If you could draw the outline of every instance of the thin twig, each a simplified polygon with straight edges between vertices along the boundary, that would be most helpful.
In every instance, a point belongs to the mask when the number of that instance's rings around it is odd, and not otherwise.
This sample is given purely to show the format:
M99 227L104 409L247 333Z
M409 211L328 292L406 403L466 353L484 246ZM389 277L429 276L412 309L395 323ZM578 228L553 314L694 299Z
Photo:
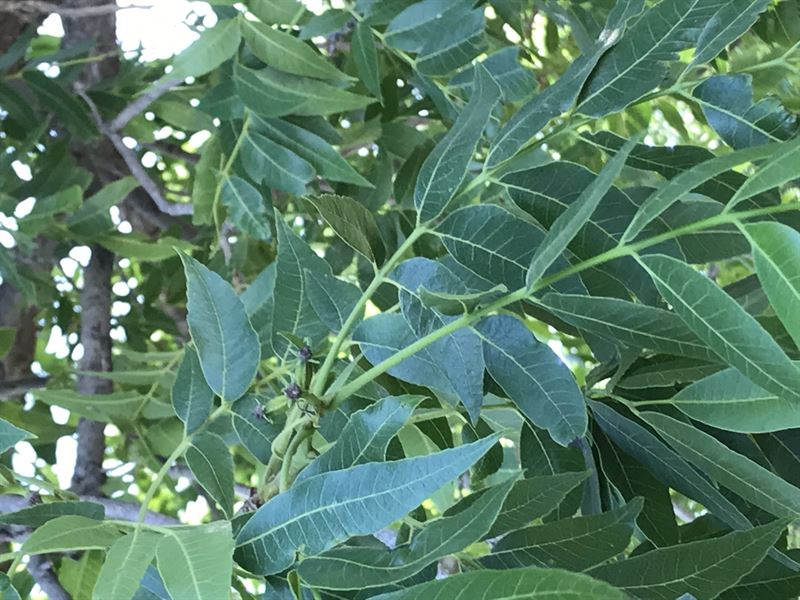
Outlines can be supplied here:
M50 2L38 0L5 0L0 6L0 13L17 13L36 14L55 13L67 18L96 17L115 13L120 10L135 9L146 9L153 8L154 4L136 5L122 7L114 3L103 5L79 7L66 7Z
M174 204L167 201L158 186L150 177L134 152L127 147L118 133L105 124L95 104L83 89L76 88L76 92L86 103L89 108L95 122L99 129L112 143L119 154L123 159L131 173L161 211L172 216L183 216L192 214L193 208L191 204Z
M156 100L180 83L181 79L169 79L156 82L151 88L127 105L111 122L109 128L114 132L118 132L122 129L135 117Z

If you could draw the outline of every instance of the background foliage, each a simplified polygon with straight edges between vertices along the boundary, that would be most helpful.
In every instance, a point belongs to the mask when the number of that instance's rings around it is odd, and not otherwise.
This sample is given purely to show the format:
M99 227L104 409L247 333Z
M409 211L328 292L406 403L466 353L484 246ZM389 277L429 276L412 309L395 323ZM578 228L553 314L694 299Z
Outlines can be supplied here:
M800 232L797 175L800 168L800 3L796 0L489 0L361 0L335 3L316 15L294 0L211 3L218 22L173 60L145 62L116 49L113 6L78 0L56 4L20 1L2 8L0 72L0 274L0 401L2 598L38 597L108 600L257 598L794 598L800 594L800 556L793 522L800 514ZM63 39L36 34L36 24L51 11L62 15ZM76 437L75 470L69 483L61 474L64 436ZM32 472L13 468L33 448Z

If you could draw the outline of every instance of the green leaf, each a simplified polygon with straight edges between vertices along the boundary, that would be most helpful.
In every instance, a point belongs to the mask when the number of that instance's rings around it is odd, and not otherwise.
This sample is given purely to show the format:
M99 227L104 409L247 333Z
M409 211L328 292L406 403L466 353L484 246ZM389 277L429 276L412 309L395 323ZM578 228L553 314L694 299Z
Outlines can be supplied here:
M796 117L787 111L775 97L768 97L754 103L753 99L752 78L748 73L735 75L718 75L707 79L693 90L692 97L701 107L709 124L729 146L738 149L770 142L787 140L797 133L798 125Z
M426 0L411 5L392 18L385 30L384 37L385 43L394 48L410 52L419 52L433 36L441 35L441 29L445 23L453 23L467 18L472 11L471 3L467 0Z
M262 182L271 187L297 195L305 194L306 184L314 177L314 170L311 164L290 150L276 143L267 137L259 133L248 129L242 132L243 139L240 149L240 158L246 172L254 181ZM264 206L259 193L258 198L258 204ZM255 207L254 198L249 203Z
M442 221L435 231L451 256L474 274L496 285L505 285L510 291L524 287L526 273L534 253L544 237L543 232L529 222L515 216L507 210L497 205L477 205L465 207L455 211ZM573 280L566 280L557 286L564 291L585 292L585 288L576 288ZM567 266L566 260L558 259L554 266L559 270Z
M220 198L222 202L228 209L230 220L242 231L255 239L270 240L272 236L270 231L266 214L266 208L261 195L258 190L245 180L235 176L229 176L223 180Z
M745 233L752 246L757 274L772 307L796 344L800 347L800 323L796 317L800 308L800 234L786 225L774 223L754 223L744 226Z
M274 142L290 150L313 166L319 175L333 181L339 181L369 188L375 187L363 177L322 137L298 125L279 119L264 119L253 117L254 122L251 126ZM309 121L304 121L304 125L310 125Z
M477 10L471 12L439 31L437 35L431 36L421 48L415 62L415 69L417 73L430 77L444 76L469 63L487 49L487 43L484 31L485 25L485 19L483 11ZM486 68L481 62L480 68Z
M272 322L274 306L274 292L277 267L276 263L272 261L256 278L241 295L246 311L259 338L262 356L269 356L272 351L271 343L272 333Z
M728 448L713 437L689 425L658 413L646 412L640 416L647 422L681 455L721 485L729 489L749 502L778 517L797 518L800 514L800 489L792 485L746 457Z
M72 214L79 210L82 204L83 192L79 185L71 185L47 197L37 199L33 209L27 216L18 221L19 230L27 235L37 235L54 223L54 217L60 213Z
M745 433L761 433L796 428L800 428L800 405L793 400L780 398L758 386L735 369L726 369L699 380L678 392L669 402L693 419L720 429Z
M381 586L407 579L441 557L460 551L486 535L495 519L505 498L514 482L512 478L483 492L480 497L465 508L449 516L444 516L427 524L415 535L410 543L391 550L387 549L383 551L370 548L346 547L335 548L317 557L308 558L300 563L297 573L312 586L334 589L361 589Z
M442 214L466 177L468 164L472 157L493 109L500 97L500 89L489 73L482 65L477 65L475 73L475 80L470 100L461 113L453 126L427 157L420 170L414 192L414 204L418 212L418 223L428 223Z
M493 436L471 444L429 455L385 463L368 463L311 477L269 501L254 514L237 534L237 562L255 574L277 574L294 563L295 553L302 548L305 555L313 556L331 548L339 540L358 535L366 535L384 527L407 513L443 485L462 473L496 443L497 438Z
M38 504L13 512L0 515L0 523L19 525L36 528L57 517L68 515L76 515L100 521L104 518L105 510L103 506L94 502L72 501L57 501L44 504Z
M689 328L720 356L728 364L738 369L753 382L785 399L800 403L800 369L794 365L768 333L733 299L708 278L684 263L665 256L655 255L638 259L651 274L661 293Z
M217 170L221 167L222 153L218 137L214 136L205 143L195 168L195 174L193 182L191 201L193 206L192 223L196 225L211 225L213 221L213 201L217 186Z
M585 188L574 202L556 218L532 258L526 276L526 286L531 290L557 258L561 255L590 218L601 201L606 195L624 166L628 156L639 139L638 135L626 142L622 149L609 160L595 179Z
M668 311L643 304L630 302L621 299L550 293L540 301L549 311L569 323L583 330L600 335L613 342L624 345L677 356L687 356L716 362L718 357L683 322L677 315Z
M686 543L672 547L653 550L642 555L592 569L589 573L593 576L608 582L637 598L672 600L683 594L690 594L698 600L711 600L728 588L734 585L760 562L786 526L785 522L778 522L741 532L734 532L719 538Z
M386 457L386 450L391 440L406 423L418 403L422 400L422 396L389 396L364 409L356 412L351 416L334 445L303 470L295 481L298 482L318 474L345 469L364 463L385 461Z
M184 79L190 77L198 77L211 72L236 54L239 48L241 40L240 19L228 19L220 21L213 27L202 32L197 40L174 59L172 71L161 79Z
M770 4L770 0L733 0L724 4L704 26L697 41L694 57L690 66L696 65L708 62L715 58L727 45L736 40L749 30L760 14L765 11Z
M197 481L217 503L227 518L231 519L233 515L234 489L233 461L227 446L223 440L218 435L208 432L203 432L192 437L191 444L185 455L186 461Z
M69 593L72 600L91 600L93 590L97 581L103 559L103 553L99 550L93 550L84 553L78 560L68 557L62 558L59 574L59 580L65 591Z
M92 418L96 420L111 421L118 419L128 419L137 412L144 400L143 396L136 392L117 392L110 394L85 395L71 390L38 390L34 392L35 398L47 404L61 407L83 416Z
M140 185L133 177L125 177L105 186L99 191L84 201L80 208L67 220L67 224L71 231L79 235L94 236L101 230L109 229L113 226L108 213L109 209L121 202L135 189Z
M622 236L622 241L627 242L636 238L648 224L687 194L705 183L739 165L749 162L773 156L783 147L779 144L770 144L751 148L747 148L707 160L681 171L662 186L658 188L644 201Z
M38 70L29 70L24 72L22 76L24 80L36 96L48 110L54 112L69 130L85 140L97 134L97 129L83 101L76 95L69 92L55 80L48 77Z
M483 359L480 340L468 329L461 329L440 339L389 369L391 375L403 381L432 388L449 404L455 404L459 399L468 410L473 421L477 418L483 398L482 389ZM377 364L417 341L420 337L402 315L383 313L362 321L353 333L353 340L358 342L365 357L373 364Z
M509 46L490 54L482 62L483 66L488 70L500 87L505 102L516 102L528 97L536 90L538 84L532 72L522 66L518 60L520 49L514 46ZM452 77L450 81L449 88L461 88L470 92L474 78L474 67L468 66Z
M187 253L195 248L191 243L169 236L164 236L154 241L150 238L134 234L117 235L93 236L95 241L118 255L144 262L160 262L173 257L176 249Z
M116 526L83 516L67 515L58 517L49 521L34 531L27 539L20 550L23 554L38 554L64 552L76 550L99 549L104 549L111 545L121 534Z
M347 81L349 77L337 69L322 55L306 43L289 34L259 22L243 19L241 23L243 38L255 56L264 63L278 70L294 74L338 81Z
M281 72L268 67L258 70L249 69L238 64L234 66L234 78L241 98L245 105L256 113L268 117L276 117L290 114L303 116L326 115L362 108L373 102L371 98L352 93L317 80Z
M156 547L156 557L159 571L165 587L171 598L190 598L198 600L216 600L229 597L233 565L233 540L230 522L218 521L210 524L169 530Z
M367 24L360 22L356 26L351 39L351 53L359 78L364 84L368 91L383 105L383 99L380 86L381 77L377 51L371 29Z
M305 271L306 279L306 284L309 302L321 321L332 331L339 332L361 297L361 290L354 285L332 276L322 273L316 274L309 270ZM363 316L363 311L359 314Z
M203 375L199 359L193 347L187 345L184 349L184 356L177 371L176 378L171 391L171 402L176 414L185 425L185 433L192 433L200 427L210 416L213 406L214 393L208 385Z
M623 600L627 597L622 591L582 574L555 569L511 569L500 571L473 571L418 585L402 590L375 596L372 600L415 600L422 598L433 600L443 600L453 598L468 598L472 600L511 600L523 598L533 600L543 599L556 600L568 600L582 598L597 600Z
M276 265L276 280L280 285L275 285L272 322L272 345L276 354L281 357L287 353L289 347L280 333L289 333L302 339L308 337L313 342L321 341L329 332L329 328L319 321L309 301L305 273L306 269L316 274L331 275L330 266L311 249L306 242L296 235L286 223L281 215L276 211L278 250Z
M800 592L800 573L785 566L772 558L768 557L752 571L740 580L734 587L730 588L720 596L720 600L750 600L754 598L791 598ZM800 551L794 549L786 553L795 561L800 560Z
M158 533L138 528L134 528L130 533L115 541L108 551L92 595L94 600L131 600L140 586L140 582L156 553L156 547L161 537Z
M287 25L297 23L305 13L305 8L301 3L296 0L247 0L248 8L262 21L266 23L273 24Z
M232 402L242 396L250 385L257 371L260 358L260 347L257 335L249 321L244 306L231 287L220 276L189 256L180 253L187 279L188 309L187 323L196 347L203 373L210 388L225 401Z
M774 158L758 168L755 173L746 180L729 202L727 207L728 211L743 201L752 197L796 179L797 175L796 166L800 160L800 138L781 145Z
M721 5L720 0L672 0L661 2L644 12L624 34L617 44L603 55L581 93L577 110L588 116L598 117L621 110L662 83L667 74L667 62L677 59L677 53L691 46L699 31L714 15ZM612 38L623 33L615 29L606 29L605 34Z
M0 360L9 352L13 345L16 335L16 328L12 327L0 327Z
M231 415L233 428L243 446L261 462L267 464L272 455L272 443L281 431L283 423L275 417L267 414L260 416L263 409L263 405L259 397L253 394L247 394L232 407Z
M8 449L13 447L18 442L36 437L29 432L16 427L4 419L0 419L0 453L4 453Z
M588 477L589 472L575 472L531 477L519 480L515 483L505 500L498 515L487 536L491 538L520 528L531 524L534 520L548 515L558 508L562 501ZM465 498L461 503L469 503L474 496L478 497L485 492L481 491Z
M538 341L527 327L517 318L506 315L497 315L481 321L476 328L483 341L484 355L487 371L527 418L538 426L548 430L553 440L564 446L585 434L588 421L583 397L571 372L548 346Z
M319 212L322 217L343 241L370 261L379 264L383 261L385 250L376 222L372 213L361 204L349 197L330 194L323 194L307 198Z
M734 529L749 529L752 523L714 486L670 448L644 427L624 417L611 408L603 404L589 401L593 416L601 428L617 446L648 469L658 480L701 504L724 523Z
M582 571L599 564L625 551L629 544L634 530L637 516L643 507L642 499L638 498L618 509L604 513L561 520L541 525L536 525L511 532L494 545L492 553L481 559L481 564L492 569L505 569L521 567L564 568L574 571Z

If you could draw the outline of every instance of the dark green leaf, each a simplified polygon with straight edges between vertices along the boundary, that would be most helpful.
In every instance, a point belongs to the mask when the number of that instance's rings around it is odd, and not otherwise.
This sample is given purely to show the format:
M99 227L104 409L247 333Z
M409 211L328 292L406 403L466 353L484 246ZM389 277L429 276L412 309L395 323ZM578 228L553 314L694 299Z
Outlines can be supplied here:
M227 518L232 518L234 497L233 462L227 446L223 440L217 435L206 431L192 437L191 445L186 452L186 461L197 481L218 504Z
M111 545L121 534L115 525L78 515L66 515L50 520L33 532L24 543L20 551L26 554L37 554L66 552L74 550L104 549Z
M72 132L83 138L89 138L96 134L97 129L83 101L73 94L64 89L56 80L49 78L39 71L25 71L22 77L40 101L51 111L55 113Z
M214 393L208 385L204 377L198 356L193 347L187 345L184 350L184 357L179 366L171 394L172 405L177 416L184 422L186 432L191 433L200 427L207 419L212 412Z
M528 419L538 426L547 429L554 441L564 446L586 434L587 416L583 397L571 372L548 346L538 341L521 321L511 316L499 315L485 319L476 328L484 343L484 355L487 371Z
M187 279L188 314L187 320L197 351L203 373L209 386L215 393L228 402L232 402L242 396L249 387L256 373L260 359L260 345L241 301L227 282L191 257L180 253Z
M263 413L263 405L259 396L247 394L233 406L231 415L233 428L243 446L255 456L260 462L267 464L272 455L272 443L281 430L283 424L276 416Z
M359 77L369 92L383 104L383 99L380 85L381 77L377 51L370 27L364 23L358 23L353 33L351 44L351 52Z
M769 0L732 0L723 5L704 26L698 38L692 65L708 62L717 56L729 44L737 39L751 27L761 13L765 11L770 3Z
M20 441L36 437L29 432L19 428L13 425L4 419L0 419L0 453L3 453Z
M305 194L306 184L313 178L314 170L311 164L290 150L276 143L264 135L248 129L242 132L243 140L240 149L241 162L250 178L258 182L263 182L268 186L296 195ZM263 206L263 202L256 190L251 188L247 198L249 205L254 207ZM251 210L257 214L264 211L262 207L261 211Z
M497 441L497 437L490 437L471 444L429 455L387 463L368 463L311 477L269 501L254 514L237 535L237 562L254 573L267 574L279 573L294 562L295 552L300 549L309 557L331 548L339 539L372 533L404 515L432 493L467 469Z
M306 271L306 285L309 302L321 321L332 331L339 332L351 313L355 308L362 294L359 288L338 278L322 273L315 274L311 271ZM363 309L359 314L359 320L363 313Z
M102 505L92 502L64 501L57 501L32 506L0 515L0 523L19 525L35 528L39 527L51 519L67 515L76 515L96 520L102 520L106 512Z
M322 217L331 227L343 241L370 261L380 264L383 260L384 254L384 247L373 215L361 204L349 197L329 194L311 196L307 199L316 207Z

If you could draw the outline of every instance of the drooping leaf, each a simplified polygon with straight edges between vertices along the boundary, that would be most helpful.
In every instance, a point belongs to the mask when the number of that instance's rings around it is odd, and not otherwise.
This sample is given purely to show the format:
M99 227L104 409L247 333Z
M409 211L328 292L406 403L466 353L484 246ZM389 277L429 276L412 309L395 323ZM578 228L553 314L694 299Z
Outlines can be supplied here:
M93 600L130 600L134 597L147 568L155 556L156 548L161 536L153 531L135 528L128 534L114 542L108 551L93 592Z
M184 423L187 433L192 433L200 427L207 419L212 412L214 393L208 385L203 374L199 359L193 347L187 345L184 350L184 356L178 368L176 377L171 392L171 401L176 414Z
M420 598L435 600L460 597L478 600L512 600L520 597L520 592L524 590L525 598L535 600L547 598L553 600L564 600L582 598L591 598L595 600L622 600L626 597L623 591L582 574L556 569L510 569L501 571L473 571L418 585L403 590L379 595L373 600L414 600Z
M352 198L330 194L324 194L317 196L311 196L307 198L319 212L322 217L331 227L343 241L370 261L380 264L383 260L384 254L384 246L376 223L373 214L362 205Z
M642 0L625 0L617 3L609 17L603 32L589 51L576 59L557 81L523 105L500 131L493 143L486 160L487 167L493 168L511 158L551 120L570 109L601 58L622 37L628 22L640 13L644 7Z
M798 123L796 117L785 109L775 97L768 97L753 103L752 77L748 74L735 75L718 75L707 79L693 90L693 99L700 104L710 125L728 145L735 149L768 143L787 140L798 132Z
M217 521L210 524L170 530L157 545L156 554L158 569L166 589L173 599L185 597L200 600L218 600L229 595L233 564L233 539L230 522L224 521Z
M667 74L667 62L677 59L677 53L691 45L701 29L714 15L722 4L719 0L673 0L659 3L642 14L624 34L618 30L606 30L608 36L622 36L618 43L603 55L581 93L577 109L584 114L597 117L621 110L660 84Z
M728 588L734 585L760 562L786 526L786 522L779 521L746 531L731 533L719 538L686 543L672 547L653 550L643 555L594 568L589 572L592 576L606 581L637 598L671 600L687 593L700 600L711 600Z
M778 517L797 518L800 513L800 489L790 484L748 458L728 448L712 436L666 415L646 411L642 416L677 452L720 484L731 490L753 504Z
M572 240L584 226L608 191L624 166L627 158L634 145L638 142L638 137L629 140L607 163L590 185L584 189L578 197L552 224L532 259L526 275L526 285L531 290L556 259L565 251Z
M513 531L501 539L492 549L492 553L481 559L481 564L492 569L505 569L522 567L563 568L575 571L582 571L600 564L622 552L627 548L634 530L636 518L642 508L642 499L636 499L623 507L604 513L561 520L541 525L536 525Z
M253 122L251 127L271 140L289 150L312 165L319 175L333 181L340 181L353 184L362 187L373 188L372 184L357 172L344 157L330 145L330 141L313 132L298 125L281 119L263 119L253 116ZM306 127L310 123L305 122Z
M311 585L331 589L361 589L381 586L407 579L432 562L450 553L459 551L482 538L489 530L514 482L513 478L483 492L478 499L462 510L429 523L420 531L415 534L410 543L393 550L379 551L370 548L340 547L301 562L298 571L302 578Z
M771 305L796 344L800 347L800 323L797 319L798 310L800 310L800 234L790 227L775 223L753 223L745 226L745 232L753 247L753 255L758 276Z
M383 100L380 86L381 76L376 45L370 27L363 23L357 23L351 42L351 52L359 77L367 89L382 104Z
M800 404L790 399L780 398L758 386L735 369L726 369L699 380L681 390L671 399L671 403L693 419L721 429L745 433L761 433L796 428L800 428Z
M259 397L254 394L247 394L232 407L231 417L233 428L243 446L261 462L267 464L272 455L272 443L280 432L283 424L276 416L263 413L263 405Z
M484 320L475 327L484 342L484 355L487 370L492 377L503 389L528 419L538 426L547 429L554 441L564 446L585 434L588 420L582 395L571 372L546 344L540 343L521 321L511 316L498 315Z
M115 392L111 394L103 394L85 395L72 390L39 390L35 392L35 397L45 403L51 405L59 406L80 415L98 420L110 421L129 418L136 413L145 400L143 396L136 392Z
M92 236L105 229L109 229L113 226L108 213L109 209L124 200L139 184L133 177L125 177L103 187L96 193L85 200L78 210L67 219L68 226L75 234Z
M792 363L783 351L766 331L729 296L712 281L688 265L669 257L657 255L639 258L648 270L662 294L689 328L720 356L726 363L738 369L755 383L783 398L796 402L800 401L800 369Z
M269 240L271 235L266 214L266 207L258 190L245 180L234 175L223 179L220 200L227 207L230 221L243 232L256 239Z
M303 470L295 481L298 482L318 474L345 469L364 463L384 461L386 457L386 450L391 440L404 425L422 398L418 396L389 396L368 407L353 414L334 445Z
M196 41L177 56L173 63L173 70L163 78L165 79L184 79L188 77L198 77L214 70L237 53L241 40L240 19L229 19L221 21L215 26L204 31Z
M276 143L269 138L256 131L252 131L248 128L242 132L242 143L240 149L241 161L248 175L255 181L262 182L271 187L297 195L302 195L305 191L307 183L313 178L314 170L311 164L291 150ZM248 204L259 206L263 204L259 194L257 205L255 201L256 194L250 193L253 198ZM263 208L259 211L252 211L258 213L263 212Z
M310 271L316 274L331 275L330 266L311 249L308 244L293 232L280 214L276 210L276 217L278 244L278 253L276 263L276 281L281 283L274 288L274 296L272 320L272 346L277 356L284 356L288 350L287 342L280 334L287 333L302 339L308 337L313 342L322 340L329 332L328 327L319 321L309 301L305 271Z
M186 453L186 461L197 481L217 503L227 518L232 519L234 496L233 461L227 446L223 440L218 435L208 432L203 432L192 437L191 444Z
M468 164L471 159L492 111L500 97L500 89L489 73L482 65L477 65L475 73L475 80L469 103L463 110L453 126L427 157L420 170L414 192L414 204L418 213L418 223L428 223L442 214L466 177Z
M289 34L256 21L245 20L241 20L242 36L246 43L256 57L266 64L278 70L299 75L337 81L345 81L349 78L337 68L322 55L304 42Z
M0 419L0 453L3 453L17 443L21 441L35 437L32 433L19 428L13 425L4 419Z
M105 514L104 506L93 502L75 501L57 501L27 507L17 511L0 514L0 523L20 525L36 528L57 517L68 515L76 515L96 520L102 520Z
M331 548L338 540L375 531L404 515L437 489L464 471L494 445L497 437L489 437L471 444L429 455L385 463L368 463L311 477L269 501L254 514L237 534L237 561L251 572L265 574L279 573L293 563L296 551L302 548L305 555L312 556Z
M628 346L681 356L689 356L700 359L714 361L718 360L715 354L675 315L662 309L618 299L562 294L547 294L542 300L542 304L559 317L580 328Z
M766 10L769 4L769 0L733 0L723 5L704 26L698 38L694 57L691 64L696 65L708 62L714 58L729 44L749 30L760 14Z
M115 525L79 515L64 515L48 521L29 536L22 546L21 552L27 554L38 554L64 552L75 550L104 549L111 545L121 534Z
M229 284L218 275L191 257L180 253L187 279L188 309L187 322L195 344L203 373L210 388L225 401L232 402L241 397L250 385L256 373L260 359L260 344L242 303Z

